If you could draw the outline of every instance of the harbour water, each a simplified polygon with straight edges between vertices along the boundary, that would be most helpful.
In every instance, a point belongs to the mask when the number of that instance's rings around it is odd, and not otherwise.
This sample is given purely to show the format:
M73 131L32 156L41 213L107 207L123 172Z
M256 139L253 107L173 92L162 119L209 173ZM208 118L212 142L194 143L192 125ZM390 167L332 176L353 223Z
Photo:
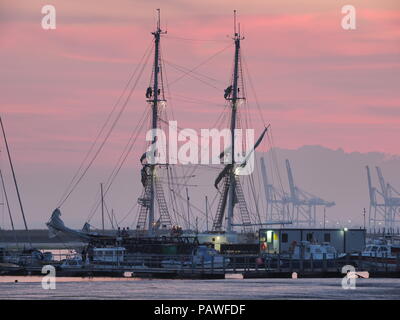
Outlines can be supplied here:
M42 277L8 277L0 277L0 299L205 299L209 300L224 299L234 300L239 299L341 299L345 300L360 299L400 299L400 279L357 279L355 289L342 289L342 279L337 278L333 279L237 279L215 280L169 280L126 278L57 278L56 289L52 290L46 290L42 288Z

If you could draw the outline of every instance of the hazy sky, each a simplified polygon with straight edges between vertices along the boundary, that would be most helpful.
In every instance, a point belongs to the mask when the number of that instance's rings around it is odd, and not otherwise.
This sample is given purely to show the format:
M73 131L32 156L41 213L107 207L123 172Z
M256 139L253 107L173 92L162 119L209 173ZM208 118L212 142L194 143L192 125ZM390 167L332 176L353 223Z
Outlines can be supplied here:
M0 0L0 111L6 126L21 184L31 215L29 219L36 226L43 225L119 95L129 76L151 42L151 32L154 28L155 8L162 9L162 24L169 31L162 41L163 58L167 61L166 72L170 83L181 75L170 64L192 68L228 45L232 31L232 10L237 9L245 39L242 44L243 52L265 121L272 124L275 142L278 147L293 149L306 145L319 145L333 149L342 148L347 152L379 152L399 155L400 117L400 3L396 0L362 0L340 1L302 0L198 1L182 0L164 1L132 0L98 1L57 0L45 1ZM211 87L190 78L172 84L170 90L175 98L170 106L181 127L208 128L222 111L223 91L230 78L233 50L229 48L196 70L210 77ZM144 75L108 145L94 167L92 177L88 184L93 192L112 168L133 128L146 108L144 93L150 77L150 64ZM341 29L341 7L346 4L355 5L357 12L357 29L349 31ZM41 7L46 4L53 4L57 11L57 30L41 29ZM131 187L139 188L135 174L117 194L121 197L120 206L129 208L129 196L135 197L137 192L128 192ZM263 126L254 104L249 103L254 128L259 131ZM137 170L139 150L135 150L128 161L126 172ZM68 208L79 222L81 204L76 203ZM199 100L205 103L188 103L187 96ZM0 163L6 164L3 152Z

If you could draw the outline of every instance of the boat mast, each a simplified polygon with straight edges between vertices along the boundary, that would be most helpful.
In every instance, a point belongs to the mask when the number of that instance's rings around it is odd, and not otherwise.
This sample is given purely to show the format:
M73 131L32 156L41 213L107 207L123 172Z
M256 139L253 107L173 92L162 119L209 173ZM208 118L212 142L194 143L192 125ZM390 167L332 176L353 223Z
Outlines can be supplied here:
M105 228L104 219L104 198L103 187L103 183L100 184L101 198L101 210L102 226L102 230L104 233Z
M237 117L237 103L239 99L241 99L238 95L239 66L240 50L240 41L244 39L240 34L240 26L237 32L236 11L234 9L234 36L233 38L235 46L234 67L232 88L231 107L232 108L230 129L231 133L231 162L232 166L229 175L229 182L230 180L229 189L228 207L227 222L227 231L230 232L233 230L233 215L235 203L235 196L236 192L235 190L236 184L234 168L235 160L235 133Z
M22 202L18 186L14 169L12 161L8 144L4 127L1 117L0 118L0 123L4 139L7 153L9 162L11 169L14 182L20 207L24 224L26 232L27 231L29 231L28 228L22 203Z
M0 170L0 178L4 194L5 206L6 204L10 220L11 226L13 231L15 231L14 223L13 220L9 203L7 192L5 185L4 179L3 176L1 169ZM4 206L4 203L3 204Z
M153 137L152 142L154 146L156 138L155 131L158 126L158 105L161 100L160 98L159 83L158 79L160 71L160 54L159 50L160 44L160 38L161 34L165 34L166 32L161 30L160 23L160 9L157 9L157 26L156 31L152 32L154 37L155 45L154 58L153 81L153 99L151 100L152 106L152 121ZM150 235L152 235L155 227L154 218L155 220L155 170L156 166L153 162L150 166L150 181L151 185L150 190L150 204L149 213L148 230Z
M18 246L17 233L14 226L14 223L9 202L4 180L3 175L1 169L0 170L0 177L2 188L3 188L5 204L6 205L9 216L10 221L13 233L14 233L15 242L18 248Z

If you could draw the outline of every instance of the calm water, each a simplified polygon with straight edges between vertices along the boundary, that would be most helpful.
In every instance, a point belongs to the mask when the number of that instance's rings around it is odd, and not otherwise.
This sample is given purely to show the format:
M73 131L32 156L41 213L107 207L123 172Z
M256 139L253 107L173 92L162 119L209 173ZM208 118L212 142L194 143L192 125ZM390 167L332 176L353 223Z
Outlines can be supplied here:
M205 280L165 280L143 279L107 278L84 279L80 278L58 278L55 290L46 290L42 289L40 277L0 277L0 299L347 299L400 299L400 279L357 279L355 290L344 290L341 286L341 279L253 279ZM18 283L13 282L17 279Z

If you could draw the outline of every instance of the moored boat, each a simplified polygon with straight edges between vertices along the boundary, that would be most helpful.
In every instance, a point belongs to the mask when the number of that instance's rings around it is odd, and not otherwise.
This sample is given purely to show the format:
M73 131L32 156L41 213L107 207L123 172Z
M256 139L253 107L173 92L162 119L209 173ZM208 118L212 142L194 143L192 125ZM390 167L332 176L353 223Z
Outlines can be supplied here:
M175 269L176 268L191 268L218 269L225 268L229 265L230 259L225 257L221 255L213 248L208 247L203 245L199 245L193 252L191 256L186 256L181 259L180 260L178 256L171 259L166 259L161 262L162 267Z
M355 261L360 261L363 266L367 266L375 268L381 268L396 269L399 264L400 260L400 246L393 244L387 242L389 241L382 239L378 240L375 240L367 244L363 251L359 254L353 254L352 257Z

